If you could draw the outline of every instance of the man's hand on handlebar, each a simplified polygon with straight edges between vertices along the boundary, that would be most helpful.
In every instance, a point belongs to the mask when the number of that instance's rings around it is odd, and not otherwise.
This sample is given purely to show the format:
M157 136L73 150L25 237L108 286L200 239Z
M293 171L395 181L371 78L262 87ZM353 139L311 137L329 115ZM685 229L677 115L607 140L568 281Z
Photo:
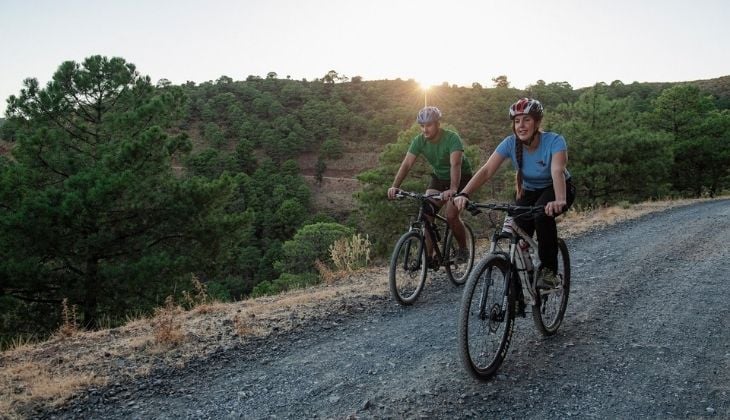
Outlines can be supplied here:
M394 187L390 187L387 192L388 199L391 200L395 199L397 194L397 193L401 191L399 188Z
M446 190L441 193L442 200L447 201L456 195L456 191L452 189L448 189L450 190Z

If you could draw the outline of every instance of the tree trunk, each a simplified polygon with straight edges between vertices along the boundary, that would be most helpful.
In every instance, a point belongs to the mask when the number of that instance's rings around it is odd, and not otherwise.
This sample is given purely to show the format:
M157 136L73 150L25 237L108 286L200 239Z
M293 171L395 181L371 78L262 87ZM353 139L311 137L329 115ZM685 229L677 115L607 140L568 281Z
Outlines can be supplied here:
M86 261L86 272L84 284L85 288L84 311L84 326L89 329L95 328L97 325L97 302L99 286L98 283L98 259L91 257Z

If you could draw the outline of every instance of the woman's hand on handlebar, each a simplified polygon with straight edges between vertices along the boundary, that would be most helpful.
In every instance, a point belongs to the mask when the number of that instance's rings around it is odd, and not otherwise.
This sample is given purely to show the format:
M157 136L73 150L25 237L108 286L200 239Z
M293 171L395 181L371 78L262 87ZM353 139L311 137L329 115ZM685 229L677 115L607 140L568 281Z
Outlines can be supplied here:
M567 206L567 202L564 200L557 200L549 202L545 205L545 213L547 216L554 217L562 213L566 206Z
M457 196L453 197L453 203L456 208L460 211L461 211L468 205L469 201L467 197L463 196Z

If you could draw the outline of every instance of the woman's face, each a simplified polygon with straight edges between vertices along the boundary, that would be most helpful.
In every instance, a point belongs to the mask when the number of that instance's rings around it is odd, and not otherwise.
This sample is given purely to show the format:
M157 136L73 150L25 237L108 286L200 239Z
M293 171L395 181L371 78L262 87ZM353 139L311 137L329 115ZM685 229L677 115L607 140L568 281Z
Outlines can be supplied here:
M531 116L526 114L515 116L513 123L513 129L519 140L525 142L529 142L539 127L539 122Z

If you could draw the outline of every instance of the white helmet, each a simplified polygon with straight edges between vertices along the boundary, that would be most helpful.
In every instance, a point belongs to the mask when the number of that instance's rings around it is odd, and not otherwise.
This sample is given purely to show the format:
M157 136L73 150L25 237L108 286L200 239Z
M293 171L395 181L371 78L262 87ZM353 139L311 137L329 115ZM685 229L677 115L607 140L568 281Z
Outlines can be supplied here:
M433 106L427 106L419 111L417 118L417 124L424 124L439 121L442 115L441 111L437 107Z

